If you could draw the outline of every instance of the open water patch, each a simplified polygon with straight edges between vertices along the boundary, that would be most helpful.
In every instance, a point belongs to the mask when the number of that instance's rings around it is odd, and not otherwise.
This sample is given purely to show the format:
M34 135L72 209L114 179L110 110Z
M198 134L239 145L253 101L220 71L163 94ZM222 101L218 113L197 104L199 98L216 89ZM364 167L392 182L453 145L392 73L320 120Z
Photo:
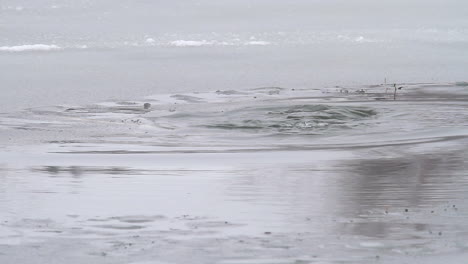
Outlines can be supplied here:
M234 130L246 132L251 131L256 132L260 131L276 133L299 134L314 132L324 132L328 130L348 129L364 124L360 121L374 117L378 113L374 110L366 107L342 106L315 104L310 105L274 106L253 107L241 108L226 112L216 118L211 117L209 122L201 126L214 129Z

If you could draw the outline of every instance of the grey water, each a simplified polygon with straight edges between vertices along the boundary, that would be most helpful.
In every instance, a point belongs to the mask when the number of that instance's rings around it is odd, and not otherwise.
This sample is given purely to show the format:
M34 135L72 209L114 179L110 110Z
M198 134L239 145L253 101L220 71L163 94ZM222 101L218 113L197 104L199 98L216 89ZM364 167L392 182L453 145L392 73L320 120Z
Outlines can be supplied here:
M211 1L131 1L43 0L35 1L3 0L0 4L0 60L2 87L2 101L0 111L19 110L30 107L68 103L86 104L113 99L129 100L156 93L242 89L269 86L300 88L356 84L371 84L387 82L453 82L466 80L468 21L466 15L467 3L453 0L406 1L334 0L257 1L233 0Z
M120 263L124 264L223 263L463 263L468 257L468 171L468 96L466 70L468 63L468 5L458 1L342 1L338 0L250 1L134 1L2 0L0 10L0 263ZM404 88L395 93L393 82Z
M447 261L458 263L466 258L468 228L466 203L468 186L466 170L468 126L466 83L404 84L405 89L398 92L396 101L390 85L353 86L316 89L289 89L277 87L152 95L140 100L110 101L87 105L37 107L1 115L1 144L0 225L0 259L7 263L62 263L63 259L75 263L371 263L378 261L385 263L441 263Z

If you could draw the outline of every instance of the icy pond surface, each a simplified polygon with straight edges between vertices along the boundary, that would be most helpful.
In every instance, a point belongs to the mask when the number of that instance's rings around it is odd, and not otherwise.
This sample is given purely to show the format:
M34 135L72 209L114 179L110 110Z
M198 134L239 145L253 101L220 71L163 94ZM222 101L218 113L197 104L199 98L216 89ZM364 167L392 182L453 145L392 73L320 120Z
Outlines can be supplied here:
M252 263L462 263L468 256L468 170L468 94L465 83L405 83L394 99L394 85L348 86L314 89L298 89L282 87L162 94L129 101L119 100L87 105L62 105L33 108L0 114L0 263L114 263L131 264L198 263L242 264Z

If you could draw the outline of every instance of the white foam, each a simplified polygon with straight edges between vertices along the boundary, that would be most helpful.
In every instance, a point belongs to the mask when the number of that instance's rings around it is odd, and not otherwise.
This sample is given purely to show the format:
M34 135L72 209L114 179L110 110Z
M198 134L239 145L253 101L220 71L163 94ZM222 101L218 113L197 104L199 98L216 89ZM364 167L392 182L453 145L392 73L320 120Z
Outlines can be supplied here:
M357 43L373 43L380 42L379 40L367 38L363 36L351 37L352 36L342 35L338 35L337 38L342 41L352 42Z
M151 38L148 38L144 41L148 44L154 44L156 42L155 39Z
M202 40L198 41L188 40L178 40L170 42L170 45L180 47L196 47L209 45L213 45L215 43L211 41Z
M356 37L354 40L355 42L366 43L378 42L379 41L375 40L363 37L364 36L358 36L360 37Z
M152 260L152 261L134 262L128 263L131 264L171 264L168 262L162 262L158 260L154 261L156 260Z
M56 45L36 44L31 44L33 45L29 45L9 46L2 46L0 47L0 51L13 52L36 51L44 51L59 50L62 48Z
M8 6L6 7L2 7L3 10L10 10L19 11L23 11L24 9L24 7L20 6Z
M370 241L366 241L359 243L361 247L372 248L376 248L385 246L384 245L384 244L380 242Z
M259 45L261 46L270 45L271 43L267 41L249 41L244 44L246 45Z

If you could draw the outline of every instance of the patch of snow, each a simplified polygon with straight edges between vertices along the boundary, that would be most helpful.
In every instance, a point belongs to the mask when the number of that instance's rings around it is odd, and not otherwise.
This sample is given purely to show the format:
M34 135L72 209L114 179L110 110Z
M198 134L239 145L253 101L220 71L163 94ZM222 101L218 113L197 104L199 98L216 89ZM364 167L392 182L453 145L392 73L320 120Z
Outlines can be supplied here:
M58 50L62 49L62 48L56 45L37 44L31 44L33 45L28 45L8 46L2 46L0 47L0 51L13 52L35 51L45 51Z
M250 42L246 42L245 45L258 45L262 46L269 45L272 43L265 41L248 41Z
M148 38L144 41L148 44L154 44L156 42L155 39L151 38Z
M178 40L170 42L170 45L180 47L196 47L201 46L211 45L215 44L211 41L202 40L198 41L188 40Z

